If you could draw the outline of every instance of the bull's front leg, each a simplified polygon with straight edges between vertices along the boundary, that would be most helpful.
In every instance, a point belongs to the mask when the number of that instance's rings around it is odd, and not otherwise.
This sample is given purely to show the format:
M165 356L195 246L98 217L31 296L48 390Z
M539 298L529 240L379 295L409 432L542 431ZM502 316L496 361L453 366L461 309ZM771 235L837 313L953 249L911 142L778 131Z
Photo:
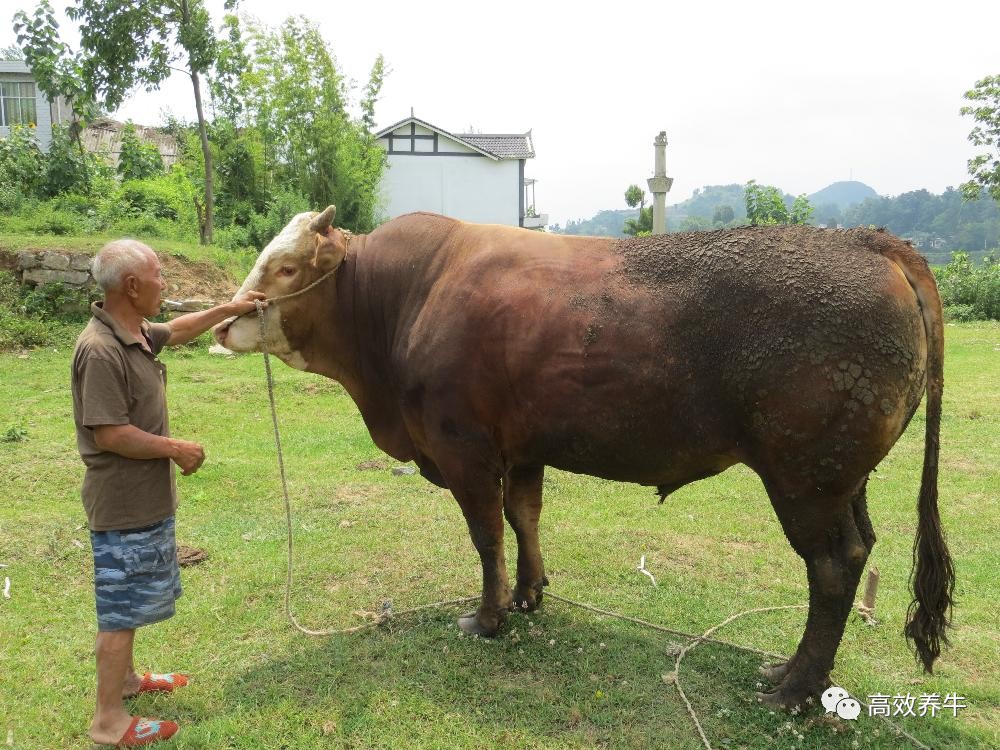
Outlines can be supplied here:
M543 587L549 583L545 575L539 540L538 528L542 505L542 487L544 467L512 467L504 477L503 488L504 514L516 534L518 546L517 573L517 582L513 597L515 610L534 611L542 600Z
M487 491L459 494L455 493L466 519L472 540L481 559L483 576L481 603L477 611L459 618L459 625L466 633L489 637L496 635L512 605L512 596L508 580L503 541L503 521L500 488L498 482Z

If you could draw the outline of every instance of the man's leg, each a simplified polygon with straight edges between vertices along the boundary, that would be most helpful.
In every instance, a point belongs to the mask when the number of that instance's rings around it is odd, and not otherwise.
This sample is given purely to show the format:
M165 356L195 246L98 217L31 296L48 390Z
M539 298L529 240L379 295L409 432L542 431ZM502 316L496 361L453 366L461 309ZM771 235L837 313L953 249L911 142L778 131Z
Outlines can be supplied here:
M97 688L97 702L95 715L88 734L95 743L116 744L129 728L131 717L123 706L123 693L126 677L132 663L133 648L135 629L111 631L99 631L96 641Z

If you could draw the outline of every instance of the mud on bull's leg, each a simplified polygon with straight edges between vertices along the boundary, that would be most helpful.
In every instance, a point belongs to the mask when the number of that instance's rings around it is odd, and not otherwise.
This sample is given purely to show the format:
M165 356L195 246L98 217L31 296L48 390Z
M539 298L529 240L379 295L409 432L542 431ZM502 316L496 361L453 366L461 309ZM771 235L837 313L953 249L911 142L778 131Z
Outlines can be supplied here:
M855 519L852 497L814 499L811 508L803 507L801 493L797 502L790 503L772 493L772 501L789 541L806 564L810 595L806 628L795 655L787 662L764 671L766 678L781 681L773 691L758 694L758 698L767 706L788 708L805 705L811 699L815 701L827 684L868 553Z
M539 540L538 528L542 505L542 484L544 467L512 467L503 479L503 492L504 514L515 532L518 544L517 581L513 596L513 606L515 610L534 611L542 601L543 587L548 584L544 569Z

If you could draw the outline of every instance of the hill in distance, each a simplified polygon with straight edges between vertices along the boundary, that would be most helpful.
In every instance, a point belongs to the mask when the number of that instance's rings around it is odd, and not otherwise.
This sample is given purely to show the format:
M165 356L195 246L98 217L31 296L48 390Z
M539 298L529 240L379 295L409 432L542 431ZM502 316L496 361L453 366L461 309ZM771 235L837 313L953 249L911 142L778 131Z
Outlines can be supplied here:
M831 184L812 194L808 195L808 199L813 206L818 206L834 204L840 212L853 205L858 204L869 198L879 198L878 194L873 188L859 181L839 181Z

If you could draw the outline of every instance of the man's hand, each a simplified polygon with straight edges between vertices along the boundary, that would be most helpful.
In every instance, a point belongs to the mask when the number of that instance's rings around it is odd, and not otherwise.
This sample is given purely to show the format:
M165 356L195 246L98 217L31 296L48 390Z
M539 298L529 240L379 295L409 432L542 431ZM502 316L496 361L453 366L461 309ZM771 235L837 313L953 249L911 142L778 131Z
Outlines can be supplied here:
M178 466L181 470L182 475L190 475L196 472L204 462L205 458L204 448L197 443L185 440L171 439L171 447L172 449L170 457Z
M123 425L99 425L94 428L95 442L99 448L133 459L149 459L168 458L172 460L181 468L182 474L189 475L198 470L205 460L205 454L202 446L197 443L148 433L130 424Z
M265 307L267 306L266 295L261 292L255 291L248 291L233 300L227 306L230 310L230 315L240 316L255 311L256 307L255 301L258 300L262 301Z

